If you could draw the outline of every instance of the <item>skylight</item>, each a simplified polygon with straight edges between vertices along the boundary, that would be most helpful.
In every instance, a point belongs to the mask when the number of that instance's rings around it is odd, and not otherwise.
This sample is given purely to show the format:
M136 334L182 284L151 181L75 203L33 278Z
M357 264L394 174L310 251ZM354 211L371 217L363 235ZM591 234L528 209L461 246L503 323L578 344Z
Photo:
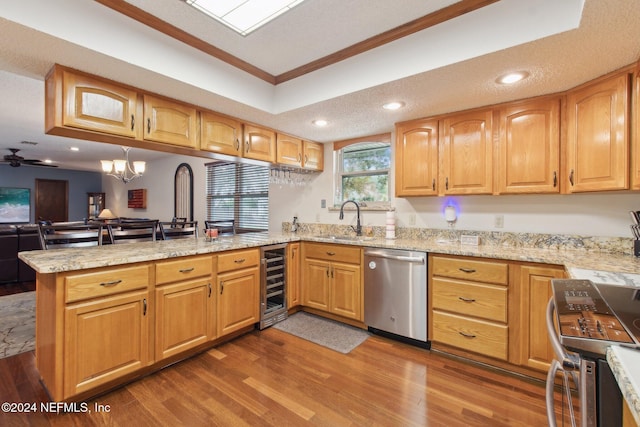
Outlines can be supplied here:
M280 15L290 10L305 0L192 0L183 0L189 5L195 8L221 22L240 34L245 36Z

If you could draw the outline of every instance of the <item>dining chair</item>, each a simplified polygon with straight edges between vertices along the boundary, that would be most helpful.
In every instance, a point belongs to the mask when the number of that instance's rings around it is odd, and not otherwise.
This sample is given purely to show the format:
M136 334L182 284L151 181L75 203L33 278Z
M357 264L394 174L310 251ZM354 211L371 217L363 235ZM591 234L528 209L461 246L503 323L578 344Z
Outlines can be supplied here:
M141 220L137 221L131 221L121 222L118 224L107 224L110 242L113 244L128 243L132 243L146 241L156 241L159 220Z
M164 240L187 238L198 238L198 221L184 221L159 222L161 237Z
M66 248L95 246L102 245L103 241L103 224L99 223L80 223L78 224L51 224L53 225L40 224L38 228L40 243L42 249Z
M236 232L235 226L235 222L234 218L229 220L225 220L205 221L205 225L206 229L218 229L218 236L230 235L234 235Z

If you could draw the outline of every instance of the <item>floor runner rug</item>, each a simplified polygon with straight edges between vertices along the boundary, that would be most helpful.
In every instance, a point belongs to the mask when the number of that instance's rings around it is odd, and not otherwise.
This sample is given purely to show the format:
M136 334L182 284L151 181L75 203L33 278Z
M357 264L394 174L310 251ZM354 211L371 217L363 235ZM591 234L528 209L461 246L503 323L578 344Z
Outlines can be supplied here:
M33 350L35 346L35 291L4 296L0 297L0 358L4 358L25 352Z

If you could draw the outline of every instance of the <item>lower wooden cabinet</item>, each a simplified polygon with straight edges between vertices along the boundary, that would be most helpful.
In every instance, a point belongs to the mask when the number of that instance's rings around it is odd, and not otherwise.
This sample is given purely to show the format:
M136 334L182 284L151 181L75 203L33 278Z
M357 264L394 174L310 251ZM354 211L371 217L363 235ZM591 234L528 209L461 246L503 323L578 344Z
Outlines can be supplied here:
M300 305L301 304L300 287L301 250L300 247L300 243L289 243L287 247L287 274L286 278L287 294L287 308L290 309Z
M64 393L62 397L66 398L87 391L145 367L150 362L149 351L149 326L150 322L149 295L147 291L122 294L67 306L64 311L65 324L64 333L65 338L64 355Z
M352 320L363 321L363 283L361 262L362 254L361 248L349 247L342 245L336 245L309 243L304 243L304 265L302 273L302 305Z
M217 336L222 336L252 325L259 321L260 288L259 249L254 249L229 252L218 256L217 299Z

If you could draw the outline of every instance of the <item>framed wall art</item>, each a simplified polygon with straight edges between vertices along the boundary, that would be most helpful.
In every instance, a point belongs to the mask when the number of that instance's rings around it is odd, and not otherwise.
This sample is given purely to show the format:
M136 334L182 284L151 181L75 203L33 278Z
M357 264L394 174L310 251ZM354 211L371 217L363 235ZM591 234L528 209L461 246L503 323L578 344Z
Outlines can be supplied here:
M0 187L0 223L30 223L30 189L26 188Z

